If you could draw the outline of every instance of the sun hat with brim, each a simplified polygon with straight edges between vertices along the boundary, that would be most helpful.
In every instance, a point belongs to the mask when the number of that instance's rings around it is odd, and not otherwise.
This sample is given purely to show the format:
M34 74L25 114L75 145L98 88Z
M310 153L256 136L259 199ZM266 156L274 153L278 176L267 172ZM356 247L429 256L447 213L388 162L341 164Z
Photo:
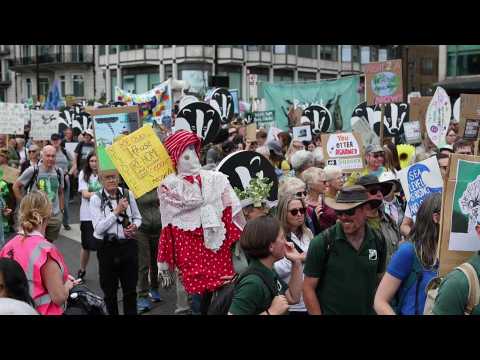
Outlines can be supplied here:
M370 203L372 207L377 208L381 205L382 201L380 200L369 200L368 197L367 190L365 187L358 185L343 187L337 195L335 200L327 196L324 201L327 206L335 210L341 211L348 210L352 209L364 204Z
M380 175L379 179L378 177L380 183L391 183L393 186L395 194L396 193L400 192L402 189L401 183L396 177L394 173L390 171L385 171Z
M379 186L383 195L383 196L387 196L391 192L393 185L393 183L389 182L380 182L378 178L376 176L372 175L365 175L359 178L358 178L355 184L363 186L368 189L369 186Z

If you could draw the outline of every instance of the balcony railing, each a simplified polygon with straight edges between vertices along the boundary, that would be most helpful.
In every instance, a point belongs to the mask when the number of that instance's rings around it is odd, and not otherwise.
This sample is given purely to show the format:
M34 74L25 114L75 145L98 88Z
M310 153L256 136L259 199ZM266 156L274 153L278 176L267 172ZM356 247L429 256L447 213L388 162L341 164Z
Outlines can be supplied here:
M93 54L87 53L54 53L52 54L43 54L38 56L38 65L45 64L93 64ZM37 65L37 57L33 56L29 56L27 57L22 57L14 59L14 66Z
M10 53L10 47L7 45L2 45L4 46L0 46L0 55L9 55Z

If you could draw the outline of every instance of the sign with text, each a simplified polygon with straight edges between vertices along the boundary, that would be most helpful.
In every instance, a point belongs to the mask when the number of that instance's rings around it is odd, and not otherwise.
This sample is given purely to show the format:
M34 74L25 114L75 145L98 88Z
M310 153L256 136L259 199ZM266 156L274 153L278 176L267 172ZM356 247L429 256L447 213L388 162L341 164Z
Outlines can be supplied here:
M30 136L35 140L50 140L51 135L59 132L59 111L41 110L31 110L31 131Z
M464 139L473 141L477 140L479 134L480 112L480 95L476 94L461 94L460 99L460 113L459 132L459 136L463 137Z
M364 168L363 159L363 143L360 134L355 132L351 133L344 133L322 134L321 138L325 162L328 165L334 165L340 167L342 170L350 172L356 170L361 170Z
M411 121L403 124L404 129L404 133L406 141L409 144L418 144L422 142L421 129L420 122L418 121Z
M308 142L312 140L311 128L310 125L305 125L307 126L303 126L293 127L293 140L304 141L308 141Z
M426 127L425 123L426 117L426 113L429 105L433 97L429 96L425 97L419 97L411 98L409 107L410 109L409 117L410 121L420 121L421 133L426 133Z
M449 96L443 88L437 86L437 88L427 110L425 124L426 122L426 132L431 141L438 147L443 143L445 143L445 139L450 121L452 110Z
M258 111L253 113L253 117L256 124L257 124L257 128L263 128L267 130L271 127L276 125L275 124L275 111L271 110L272 111Z
M438 163L436 157L432 157L420 162L416 163L398 172L398 179L400 180L412 218L415 221L418 210L424 199L429 193L442 192L443 188L443 181Z
M30 110L26 109L23 104L11 103L0 103L0 134L13 135L21 134L22 136L24 133L24 124L29 122L30 116Z
M169 155L152 128L145 126L122 138L106 149L106 151L117 169L134 194L135 198L139 198L146 193L159 186L161 182L165 177L174 172L174 168Z
M390 103L398 103L403 102L402 68L402 60L388 60L390 61L370 63L364 65L365 79L366 99L368 105L374 105Z

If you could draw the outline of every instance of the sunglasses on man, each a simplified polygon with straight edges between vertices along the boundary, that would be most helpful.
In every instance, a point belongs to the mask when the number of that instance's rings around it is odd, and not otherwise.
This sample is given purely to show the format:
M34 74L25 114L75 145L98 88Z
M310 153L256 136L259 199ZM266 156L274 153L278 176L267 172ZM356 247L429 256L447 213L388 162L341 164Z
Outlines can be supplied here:
M296 215L300 212L301 215L304 215L306 211L306 209L302 207L303 208L297 208L289 210L289 212L290 212L292 216L298 216Z

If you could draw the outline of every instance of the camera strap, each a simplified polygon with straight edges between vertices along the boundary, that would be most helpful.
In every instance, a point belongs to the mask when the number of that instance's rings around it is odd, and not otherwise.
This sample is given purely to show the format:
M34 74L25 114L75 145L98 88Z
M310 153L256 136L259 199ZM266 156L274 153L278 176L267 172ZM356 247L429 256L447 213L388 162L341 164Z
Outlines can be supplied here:
M113 206L110 198L106 193L104 189L102 189L102 194L101 192L102 198L102 203L105 205L102 205L103 211L105 216L105 206L109 206L108 207L113 214ZM128 216L125 210L125 214L119 214L120 219L117 218L116 222L119 224L122 224L124 218L127 217L128 219ZM120 190L118 188L114 199L118 202L120 198L119 194Z

